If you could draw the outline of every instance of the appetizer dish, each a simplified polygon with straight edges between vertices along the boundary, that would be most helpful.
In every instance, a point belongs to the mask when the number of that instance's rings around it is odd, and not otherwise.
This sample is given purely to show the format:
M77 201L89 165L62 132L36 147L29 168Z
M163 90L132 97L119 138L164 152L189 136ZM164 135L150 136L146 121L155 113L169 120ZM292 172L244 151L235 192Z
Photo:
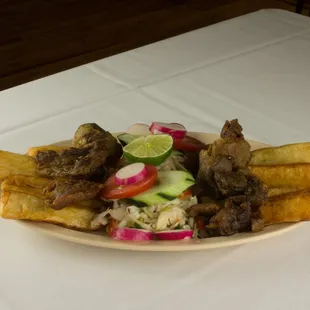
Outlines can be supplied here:
M243 232L254 233L263 231L265 226L310 220L310 143L300 143L252 150L249 142L244 137L242 127L236 119L224 123L219 138L208 145L192 137L183 125L176 123L166 123L154 122L149 125L135 124L135 134L126 132L114 135L93 123L83 124L76 131L72 141L59 145L49 145L30 148L25 155L0 150L0 169L1 195L0 216L5 219L36 221L60 225L70 229L88 232L104 231L112 239L134 241L199 239L234 235Z

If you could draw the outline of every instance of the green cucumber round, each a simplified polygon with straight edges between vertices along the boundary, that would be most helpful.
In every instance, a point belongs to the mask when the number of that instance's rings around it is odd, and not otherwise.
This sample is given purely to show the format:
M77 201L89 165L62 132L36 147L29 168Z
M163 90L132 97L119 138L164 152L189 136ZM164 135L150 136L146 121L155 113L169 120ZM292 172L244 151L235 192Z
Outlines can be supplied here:
M142 193L131 198L130 200L138 206L146 205L149 206L157 204L162 204L175 199L187 189L192 186L195 182L194 177L189 172L176 170L177 171L158 171L158 184L152 188Z

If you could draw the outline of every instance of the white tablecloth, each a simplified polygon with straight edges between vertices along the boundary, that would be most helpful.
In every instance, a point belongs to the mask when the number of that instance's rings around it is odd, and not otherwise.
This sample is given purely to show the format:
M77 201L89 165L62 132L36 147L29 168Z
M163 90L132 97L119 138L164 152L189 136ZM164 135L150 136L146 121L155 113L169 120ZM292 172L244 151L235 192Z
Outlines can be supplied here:
M226 119L239 118L247 137L268 143L277 144L309 140L310 90L310 18L279 10L263 10L153 44L1 92L0 97L0 149L23 152L30 146L50 143L71 137L78 125L84 122L96 122L110 131L122 131L135 122L150 122L154 120L181 122L192 131L218 132ZM244 246L189 253L146 253L108 250L82 246L50 238L29 230L13 221L0 220L0 310L76 310L113 308L117 310L152 309L216 309L305 310L310 308L309 282L310 224L305 223L295 230L282 236Z

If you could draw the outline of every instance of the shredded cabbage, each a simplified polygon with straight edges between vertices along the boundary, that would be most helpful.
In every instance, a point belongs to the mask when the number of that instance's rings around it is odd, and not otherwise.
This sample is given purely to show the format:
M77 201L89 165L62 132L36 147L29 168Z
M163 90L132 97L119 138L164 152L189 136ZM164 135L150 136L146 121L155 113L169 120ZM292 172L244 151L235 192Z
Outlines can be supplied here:
M191 197L186 200L181 200L177 198L173 200L163 204L156 205L140 208L133 205L129 205L120 200L113 203L113 208L107 210L96 216L93 223L99 223L104 226L108 224L109 217L111 217L119 222L118 227L125 228L123 227L134 228L141 228L146 230L155 232L156 231L180 229L188 229L193 228L193 220L186 215L186 210L193 205L197 204L197 197Z
M142 228L151 231L171 230L176 229L188 229L192 226L189 223L189 219L185 211L190 207L195 204L197 204L197 197L191 197L186 200L175 199L164 204L155 205L143 208L139 208L135 206L130 206L126 208L127 212L125 216L119 225L121 227L136 227L135 223Z
M162 164L157 167L159 169L157 170L165 171L180 170L187 171L187 170L184 166L184 162L185 160L183 155L181 155L177 152L173 152Z

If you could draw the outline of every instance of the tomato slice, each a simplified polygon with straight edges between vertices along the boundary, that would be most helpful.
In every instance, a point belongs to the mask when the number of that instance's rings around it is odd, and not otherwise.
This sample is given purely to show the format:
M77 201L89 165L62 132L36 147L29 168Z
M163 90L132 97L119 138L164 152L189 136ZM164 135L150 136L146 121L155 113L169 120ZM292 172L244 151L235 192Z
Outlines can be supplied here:
M203 230L205 226L205 222L204 221L201 217L197 216L196 215L195 220L198 230Z
M199 151L207 147L206 146L206 145L197 139L194 138L186 135L183 139L174 139L174 149L179 150L191 152Z
M120 199L129 198L139 194L153 187L157 179L157 168L151 165L146 165L146 170L147 168L148 173L147 177L141 181L132 184L124 185L119 185L115 183L115 174L111 175L107 181L106 181L100 194L102 198L107 199Z
M181 200L185 200L191 197L192 197L192 193L191 189L188 189L186 190L177 197Z
M116 229L118 226L118 221L112 218L111 219L110 217L109 222L106 229L108 235L111 236L112 236L112 234L115 228Z

